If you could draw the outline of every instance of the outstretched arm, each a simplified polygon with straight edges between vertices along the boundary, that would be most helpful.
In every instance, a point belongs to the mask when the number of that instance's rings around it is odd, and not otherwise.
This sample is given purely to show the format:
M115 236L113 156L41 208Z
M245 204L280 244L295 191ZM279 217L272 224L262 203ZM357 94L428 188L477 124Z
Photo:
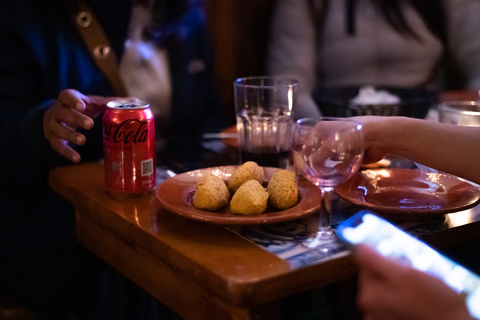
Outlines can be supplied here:
M442 171L461 177L480 184L480 171L478 167L480 156L480 127L468 127L444 124L426 120L403 117L364 116L354 118L363 124L366 151L365 162L371 162L378 161L387 154L394 154Z

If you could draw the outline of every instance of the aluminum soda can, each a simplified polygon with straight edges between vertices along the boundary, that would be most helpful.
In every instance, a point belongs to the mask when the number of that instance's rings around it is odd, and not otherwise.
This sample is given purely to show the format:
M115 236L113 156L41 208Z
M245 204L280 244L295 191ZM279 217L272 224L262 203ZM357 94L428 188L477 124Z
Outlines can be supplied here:
M156 184L156 169L155 134L154 117L148 103L143 101L121 100L108 102L103 118L103 142L105 175L106 187L109 192L119 195L130 196L145 193L155 188Z

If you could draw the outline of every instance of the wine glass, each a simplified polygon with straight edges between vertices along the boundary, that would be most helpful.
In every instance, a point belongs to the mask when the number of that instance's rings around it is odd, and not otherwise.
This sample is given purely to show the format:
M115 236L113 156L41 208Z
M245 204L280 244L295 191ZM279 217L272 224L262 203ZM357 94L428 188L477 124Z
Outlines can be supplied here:
M331 202L335 186L346 181L354 175L359 169L363 160L364 148L362 125L348 118L318 117L320 118L304 118L296 121L292 142L292 152L293 164L299 178L305 178L317 186L321 192L321 205L319 211L319 226L314 238L307 246L312 249L319 248L325 252L338 246L338 239L334 231L331 227Z

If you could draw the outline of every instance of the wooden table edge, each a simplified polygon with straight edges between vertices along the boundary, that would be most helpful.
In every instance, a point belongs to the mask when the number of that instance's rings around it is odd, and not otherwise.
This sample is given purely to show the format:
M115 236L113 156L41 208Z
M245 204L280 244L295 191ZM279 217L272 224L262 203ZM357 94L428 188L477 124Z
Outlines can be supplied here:
M285 297L293 293L297 293L332 283L343 278L353 276L356 271L355 267L351 261L351 257L347 254L346 256L335 260L322 262L320 267L318 264L294 270L287 270L283 273L267 276L261 279L247 281L231 279L224 281L220 275L218 280L212 279L213 283L209 289L220 299L231 305L241 307L261 304ZM51 172L49 178L50 184L55 191L66 198L78 207L80 200L89 203L91 200L88 195L74 188L64 181L62 172L74 166L54 168ZM254 244L252 246L270 256L279 263L288 264L286 261L273 254L268 252ZM104 229L114 233L118 231L100 220L95 220L98 225ZM297 288L293 291L286 292L284 289L286 281L288 286ZM177 264L169 267L176 270L182 267ZM332 273L339 274L334 277L324 276ZM94 245L87 245L88 248L95 251ZM338 265L346 270L338 272ZM192 278L192 281L198 283L198 279ZM121 239L125 244L129 239ZM156 252L148 252L154 257ZM311 269L318 269L318 272L312 272ZM82 215L90 214L82 211ZM131 223L125 220L121 223ZM78 239L84 244L85 240ZM198 278L203 275L197 275ZM259 286L264 289L258 289ZM147 234L146 237L152 236ZM246 239L241 240L248 242Z

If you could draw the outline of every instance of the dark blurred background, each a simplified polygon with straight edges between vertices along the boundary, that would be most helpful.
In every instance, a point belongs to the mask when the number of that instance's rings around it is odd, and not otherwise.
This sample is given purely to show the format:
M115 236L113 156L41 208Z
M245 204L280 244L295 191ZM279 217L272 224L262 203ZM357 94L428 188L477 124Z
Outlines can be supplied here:
M230 118L234 119L233 94L233 81L239 77L258 75L264 74L264 65L270 20L276 0L206 0L206 10L212 38L214 53L217 82L223 104L227 109Z

